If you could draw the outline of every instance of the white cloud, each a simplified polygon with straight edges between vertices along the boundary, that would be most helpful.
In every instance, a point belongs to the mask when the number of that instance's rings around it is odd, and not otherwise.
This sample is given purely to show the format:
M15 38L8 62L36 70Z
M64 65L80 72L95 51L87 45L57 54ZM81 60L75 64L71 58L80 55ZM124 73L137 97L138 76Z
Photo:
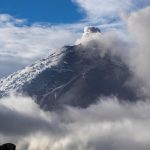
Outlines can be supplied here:
M30 98L20 97L13 97L2 99L0 102L0 118L2 123L0 126L0 136L1 142L13 142L17 144L17 149L35 150L36 149L43 150L47 149L60 150L77 150L97 150L101 149L106 150L124 150L128 149L135 150L148 150L150 145L150 132L149 134L150 118L149 120L150 115L149 108L150 110L150 105L149 101L145 102L139 102L135 104L125 103L127 104L120 104L116 98L102 98L98 104L92 105L88 108L84 109L74 108L69 107L65 110L60 112L55 113L49 112L45 112L38 107ZM26 105L27 107L23 107Z
M131 5L131 0L120 1L116 0L106 0L108 1L100 0L72 0L75 2L78 4L79 4L80 7L84 9L88 16L91 20L100 19L100 17L105 17L103 16L107 17L106 16L111 18L112 16L117 17L115 16L121 12L119 11L124 11L130 9ZM109 16L111 13L111 17Z
M70 26L69 30L68 26L58 25L51 27L50 25L44 26L36 24L29 26L26 25L24 20L20 20L8 15L2 15L4 14L0 15L0 58L1 56L0 62L0 66L1 74L0 76L5 75L20 68L29 64L30 64L36 60L41 58L47 56L55 50L65 45L72 44L73 44L76 38L78 37L78 33L74 32Z
M114 18L119 17L122 12L127 13L134 11L142 7L144 7L150 5L150 1L148 0L120 0L122 1L114 0L80 0L71 0L76 3L84 10L87 15L87 18L93 21L99 22L104 20L105 21L109 21Z
M21 97L22 96L18 97L11 96L10 98L5 98L0 101L0 115L1 123L0 128L0 132L3 136L3 134L15 136L16 135L20 135L24 134L24 135L31 132L34 132L34 130L39 130L42 126L45 128L50 128L50 124L51 120L47 118L46 113L41 110L40 109L38 105L34 103L34 101L29 98ZM50 115L49 116L50 118Z
M131 49L130 58L130 65L138 78L148 87L148 92L149 94L150 82L150 75L149 77L150 71L149 67L150 65L149 59L150 57L150 44L149 40L150 32L149 28L150 26L150 7L146 7L148 8L143 9L131 14L127 20L127 24L129 33L131 36L134 43L134 48ZM145 91L145 88L144 89Z

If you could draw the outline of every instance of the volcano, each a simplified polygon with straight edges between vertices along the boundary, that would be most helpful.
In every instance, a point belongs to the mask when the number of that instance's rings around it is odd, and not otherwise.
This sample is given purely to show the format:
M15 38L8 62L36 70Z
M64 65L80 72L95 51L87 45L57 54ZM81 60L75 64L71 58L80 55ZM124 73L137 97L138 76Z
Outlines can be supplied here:
M11 92L20 93L24 95L32 97L35 101L35 102L39 104L41 108L48 110L56 110L64 106L69 105L69 106L85 108L92 104L96 103L100 97L108 97L113 96L117 97L121 101L135 101L137 98L137 94L135 89L130 86L129 82L132 78L132 74L128 66L122 61L121 57L116 55L112 55L111 50L112 49L105 51L105 54L101 55L102 50L95 41L91 46L86 46L79 42L78 44L71 46L65 46L59 50L52 54L46 58L36 62L30 66L27 67L12 74L7 77L0 80L0 97L8 96ZM92 35L97 34L103 36L101 32L98 28L92 27L86 27L83 35L81 39L88 38Z

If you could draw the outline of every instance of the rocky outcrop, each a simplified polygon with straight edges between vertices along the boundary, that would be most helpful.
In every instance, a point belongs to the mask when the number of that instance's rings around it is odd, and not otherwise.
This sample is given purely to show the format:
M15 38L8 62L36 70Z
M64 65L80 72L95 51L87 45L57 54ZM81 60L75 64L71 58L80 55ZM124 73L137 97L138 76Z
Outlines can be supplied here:
M16 148L16 146L14 144L10 143L5 143L7 144L0 145L0 150L15 150Z

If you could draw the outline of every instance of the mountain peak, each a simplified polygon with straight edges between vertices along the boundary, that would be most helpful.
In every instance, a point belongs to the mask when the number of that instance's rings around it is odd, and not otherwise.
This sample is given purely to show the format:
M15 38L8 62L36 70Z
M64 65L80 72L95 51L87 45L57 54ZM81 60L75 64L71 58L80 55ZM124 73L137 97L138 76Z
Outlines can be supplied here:
M92 26L87 26L85 27L84 28L84 33L92 33L101 32L99 28Z
M85 28L84 26L84 31L81 38L79 39L77 39L76 44L81 44L82 42L82 45L84 41L87 40L91 39L91 37L94 38L95 36L95 35L99 34L97 35L101 35L101 30L99 28L92 26L86 26Z
M128 82L132 77L130 70L126 64L122 61L120 57L114 56L107 52L103 57L96 52L97 51L102 50L98 47L94 47L91 44L90 47L82 45L75 45L73 46L66 46L59 51L57 51L46 58L38 61L22 70L18 71L4 79L0 80L0 98L8 95L11 91L23 94L32 97L39 104L41 108L48 110L56 110L62 108L66 105L74 106L84 108L96 103L99 97L110 97L115 96L121 100L127 100L134 101L139 98L136 93L136 89L129 86ZM90 38L86 37L89 39L93 36L101 34L99 29L89 27L84 30L89 33L93 33L95 34L90 34ZM95 50L95 52L91 52L91 48Z
M88 36L93 33L101 33L100 29L96 27L90 26L86 26L85 28L84 26L84 31L83 36Z

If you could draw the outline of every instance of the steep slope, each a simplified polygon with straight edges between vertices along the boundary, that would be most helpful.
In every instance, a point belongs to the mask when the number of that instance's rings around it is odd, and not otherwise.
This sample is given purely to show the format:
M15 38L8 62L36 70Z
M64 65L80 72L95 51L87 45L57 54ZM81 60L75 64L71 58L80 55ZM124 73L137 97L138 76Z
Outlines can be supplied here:
M86 47L81 44L73 46L67 46L55 54L52 55L47 58L37 62L31 66L26 68L11 75L6 78L1 80L0 86L0 90L1 96L7 95L11 90L17 91L29 96L33 97L40 106L45 109L54 110L59 108L63 106L64 104L81 107L86 107L96 102L100 96L117 96L121 100L128 100L133 101L137 98L136 91L127 84L132 76L128 68L122 61L118 56L112 56L111 51L107 51L104 56L98 55L88 55L88 53L94 49L98 49L97 45L92 47ZM100 32L98 29L91 27L86 29L84 36L88 36L95 33Z
M2 78L0 81L0 90L1 96L3 96L8 93L11 92L19 91L21 90L23 85L26 83L30 82L32 80L39 74L46 69L52 67L50 66L56 65L60 58L63 53L63 48L59 51L57 51L46 58L36 62L30 66L27 66L27 67L12 74L5 78Z

